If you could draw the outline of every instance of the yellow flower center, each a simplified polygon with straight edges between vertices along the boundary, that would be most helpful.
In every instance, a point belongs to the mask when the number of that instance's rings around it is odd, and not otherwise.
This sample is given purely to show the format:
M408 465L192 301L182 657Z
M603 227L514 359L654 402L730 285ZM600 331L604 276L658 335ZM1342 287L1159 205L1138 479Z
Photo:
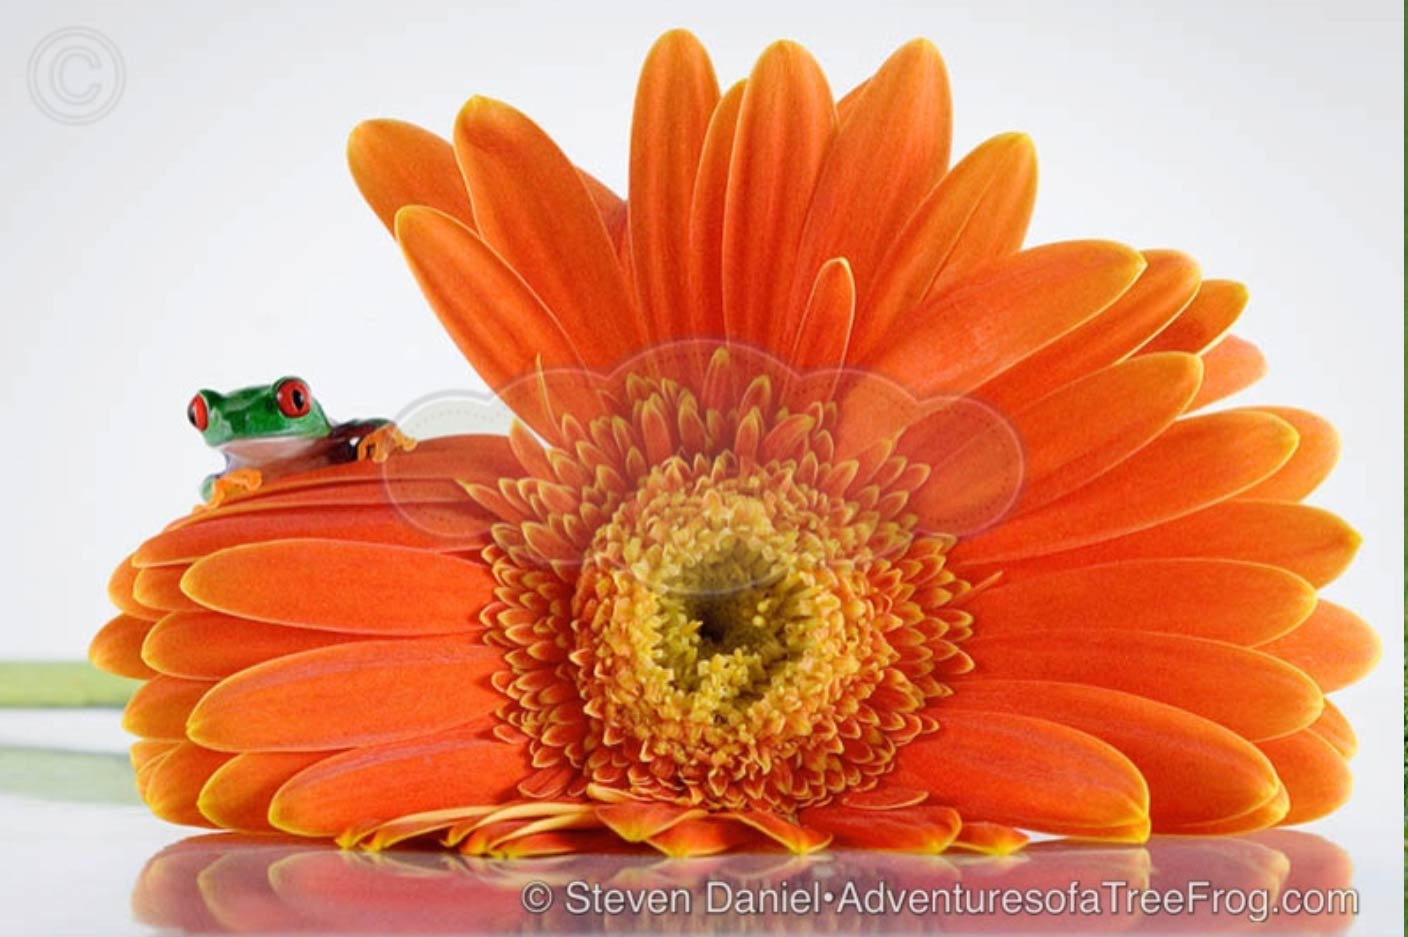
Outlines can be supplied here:
M772 759L792 757L802 746L838 747L833 719L839 702L876 683L896 656L879 633L888 620L860 566L871 564L866 524L830 526L846 509L791 479L784 466L735 474L734 459L726 454L713 460L703 474L689 479L681 459L656 467L637 492L597 534L591 559L578 584L578 647L589 653L594 666L583 674L583 696L598 702L599 718L637 743L642 757L713 789L736 780L760 780L765 771L762 750Z
M617 412L584 425L565 421L562 444L536 463L552 466L553 478L530 478L482 498L519 507L523 521L497 525L486 555L501 585L499 602L485 612L491 641L507 646L510 669L498 683L512 701L504 717L531 739L539 773L523 790L532 796L554 796L596 785L642 797L723 809L762 807L788 813L879 782L900 746L936 725L924 709L946 693L935 663L962 655L951 642L967 636L967 614L944 606L967 587L943 567L952 538L917 534L904 503L927 471L883 452L876 460L837 459L830 428L835 409L816 403L801 415L771 404L767 378L755 379L738 394L698 394L672 381L628 379ZM719 355L706 387L727 386L729 359Z

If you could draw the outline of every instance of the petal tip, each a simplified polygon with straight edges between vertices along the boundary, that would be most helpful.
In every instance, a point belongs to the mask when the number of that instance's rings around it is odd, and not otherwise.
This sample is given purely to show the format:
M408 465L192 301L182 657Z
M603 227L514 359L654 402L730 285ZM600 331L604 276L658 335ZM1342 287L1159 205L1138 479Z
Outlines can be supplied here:
M1008 131L994 137L989 141L991 145L1008 151L1015 156L1034 162L1036 157L1036 149L1034 139L1025 131Z
M692 31L684 27L674 27L661 34L655 41L647 55L648 59L658 54L667 54L674 55L682 51L696 52L704 50L703 43Z
M395 122L384 118L371 118L358 122L349 133L347 141L347 151L350 162L372 150L386 126Z
M514 115L518 113L511 105L488 96L476 94L468 98L457 113L455 123L456 137L459 138L462 132L478 127L490 120L508 115Z

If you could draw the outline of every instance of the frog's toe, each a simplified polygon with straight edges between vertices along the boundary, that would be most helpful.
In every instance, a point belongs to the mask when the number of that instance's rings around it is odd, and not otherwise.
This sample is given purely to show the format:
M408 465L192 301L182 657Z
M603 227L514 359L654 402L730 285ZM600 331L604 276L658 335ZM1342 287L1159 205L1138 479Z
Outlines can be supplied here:
M256 491L262 485L262 475L259 470L246 468L232 471L219 476L213 476L207 480L210 490L206 497L206 507L211 508L217 507L231 497Z
M377 463L385 462L395 451L409 451L415 448L416 441L402 433L394 423L387 422L367 433L358 443L357 454L359 460L369 459Z

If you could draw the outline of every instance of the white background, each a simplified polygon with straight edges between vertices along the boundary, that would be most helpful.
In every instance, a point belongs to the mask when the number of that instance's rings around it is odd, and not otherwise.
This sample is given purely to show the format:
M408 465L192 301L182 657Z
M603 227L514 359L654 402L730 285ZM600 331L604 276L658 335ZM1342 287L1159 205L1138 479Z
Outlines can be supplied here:
M865 76L907 37L930 36L945 53L954 87L957 155L1001 130L1028 130L1037 143L1043 181L1031 241L1093 236L1190 251L1209 275L1243 279L1254 297L1238 331L1268 353L1271 375L1243 399L1309 407L1331 418L1344 435L1342 466L1313 499L1345 515L1366 538L1357 563L1324 594L1357 609L1384 635L1385 661L1370 679L1337 697L1362 735L1354 803L1316 828L1352 849L1379 920L1395 921L1401 868L1398 730L1401 685L1403 120L1402 4L1388 2L1070 3L969 0L941 3L431 4L400 1L354 4L48 3L5 7L0 38L0 387L6 449L0 479L7 501L0 559L5 595L0 657L77 657L109 612L102 589L113 563L157 525L192 504L198 479L218 465L182 416L194 388L243 386L293 371L306 377L335 418L389 414L427 392L480 386L429 314L391 241L359 199L343 164L344 135L360 118L398 115L447 134L459 105L473 92L504 98L534 116L581 165L622 191L636 70L652 39L669 26L688 25L709 45L724 84L742 76L769 39L800 39L820 60L838 94ZM23 80L30 53L53 30L78 24L100 30L121 50L127 78L121 101L97 124L66 126L37 109Z

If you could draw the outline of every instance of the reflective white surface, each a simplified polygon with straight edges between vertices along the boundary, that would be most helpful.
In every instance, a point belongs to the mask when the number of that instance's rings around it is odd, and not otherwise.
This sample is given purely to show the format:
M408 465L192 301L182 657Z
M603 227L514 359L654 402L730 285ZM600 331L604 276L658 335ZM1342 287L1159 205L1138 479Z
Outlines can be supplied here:
M674 862L652 855L579 856L495 862L427 849L367 855L300 841L201 833L160 822L138 804L119 767L124 742L113 711L0 713L0 903L0 933L19 935L186 933L315 933L836 932L1294 933L1400 933L1395 877L1353 867L1354 848L1306 831L1275 831L1250 837L1157 839L1140 848L1043 842L1014 857L992 858L952 853L938 857L848 852L802 857L762 853ZM1234 889L1252 896L1247 907L1215 911L1206 897L1196 910L1148 913L1108 882L1165 896ZM1359 888L1360 915L1282 916L1273 910L1288 891ZM1002 912L1000 901L1078 902L1079 908L1039 914ZM552 906L536 914L524 908L547 891ZM631 904L653 901L661 914L631 914ZM1257 925L1258 899L1268 908L1266 923ZM1003 899L1005 893L1041 898ZM1077 898L1062 898L1076 884Z

